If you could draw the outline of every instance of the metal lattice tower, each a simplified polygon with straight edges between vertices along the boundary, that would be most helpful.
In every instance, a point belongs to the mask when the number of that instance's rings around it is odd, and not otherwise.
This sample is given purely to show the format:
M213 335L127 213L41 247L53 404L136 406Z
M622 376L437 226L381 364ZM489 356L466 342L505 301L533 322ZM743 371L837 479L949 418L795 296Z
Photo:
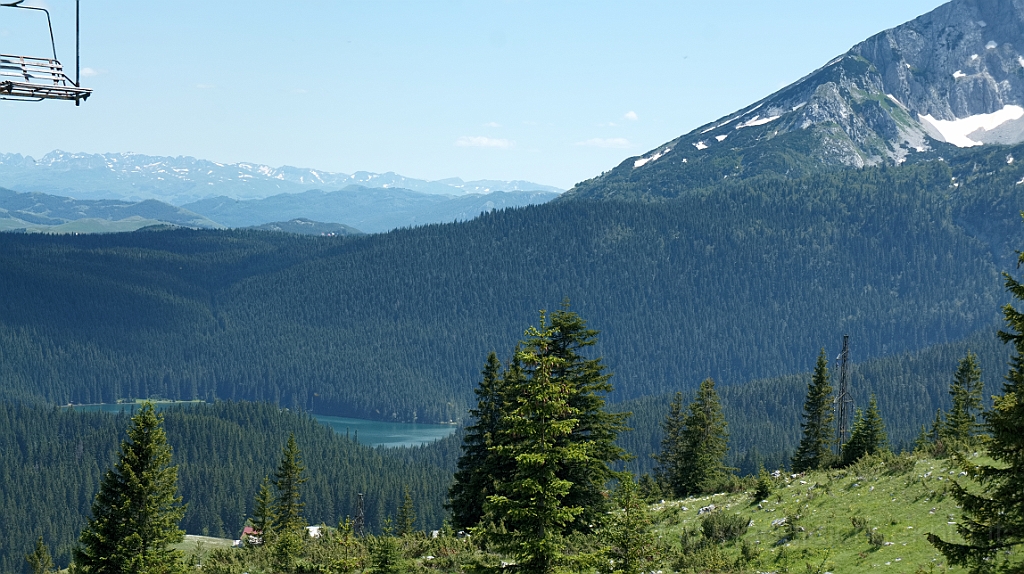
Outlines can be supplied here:
M842 352L837 359L839 374L839 390L835 400L835 404L837 431L837 453L841 454L842 447L850 438L849 420L850 416L850 406L853 402L849 393L848 361L849 355L849 335L844 335L843 340Z
M354 532L359 536L363 536L364 532L365 517L364 510L364 493L358 493L358 502L356 518L353 527Z

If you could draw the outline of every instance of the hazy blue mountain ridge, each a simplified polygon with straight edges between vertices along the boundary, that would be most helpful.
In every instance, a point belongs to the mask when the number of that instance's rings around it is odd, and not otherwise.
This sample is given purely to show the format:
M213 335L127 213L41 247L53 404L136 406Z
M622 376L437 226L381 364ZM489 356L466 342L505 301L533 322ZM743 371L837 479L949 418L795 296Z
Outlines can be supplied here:
M186 204L182 207L230 227L248 227L285 219L303 218L340 222L368 233L382 232L401 227L469 220L486 211L544 203L556 197L555 193L540 191L516 191L454 196L427 194L399 188L373 188L353 185L340 190L331 192L316 190L295 194L281 194L262 199L242 201L224 197L211 198Z
M185 156L166 157L127 153L90 154L65 152L57 150L47 154L38 160L18 154L0 154L0 186L21 191L50 193L80 199L114 199L134 201L154 199L177 205L217 196L226 196L235 199L256 199L284 193L298 193L312 189L339 189L353 184L373 188L399 187L424 193L452 195L483 194L495 191L542 191L558 193L561 189L524 181L498 181L486 180L466 182L458 178L430 181L408 178L391 172L380 174L362 171L351 174L335 173L320 170L287 166L277 168L246 162L227 164Z
M129 230L158 222L196 228L222 228L219 224L191 211L154 200L135 202L112 200L78 200L41 193L20 193L0 187L0 230L26 229L33 230L44 230L83 220L98 220L129 223Z

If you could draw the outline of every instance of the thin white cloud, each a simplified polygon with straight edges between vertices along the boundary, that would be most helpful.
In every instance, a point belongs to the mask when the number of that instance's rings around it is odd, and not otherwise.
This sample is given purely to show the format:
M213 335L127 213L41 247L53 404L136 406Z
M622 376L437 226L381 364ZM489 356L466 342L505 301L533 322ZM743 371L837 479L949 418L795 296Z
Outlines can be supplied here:
M593 138L584 141L578 142L574 145L580 146L606 148L622 149L632 147L633 144L625 138Z
M634 121L638 120L638 116L636 112L634 111L628 111L623 117L628 120L633 121Z
M100 72L94 69L89 67L85 67L80 70L82 77L92 77L96 76L100 74Z
M502 125L494 121L483 124L483 127L494 128L498 128Z
M506 139L492 138L481 136L462 136L456 140L455 145L459 147L473 147L492 148L507 149L514 146L515 142Z

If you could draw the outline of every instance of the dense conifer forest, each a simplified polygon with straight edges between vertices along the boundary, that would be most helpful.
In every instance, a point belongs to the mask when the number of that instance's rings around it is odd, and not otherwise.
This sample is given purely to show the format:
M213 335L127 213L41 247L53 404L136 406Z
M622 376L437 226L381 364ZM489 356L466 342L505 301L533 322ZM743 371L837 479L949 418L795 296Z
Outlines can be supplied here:
M891 445L897 450L911 450L923 424L930 427L937 409L948 411L952 406L949 391L958 362L970 351L978 355L984 389L982 396L987 407L991 398L1001 388L1011 350L998 339L996 327L981 331L960 342L932 346L922 350L853 363L850 369L852 399L856 407L867 408L870 394L879 396L879 408L886 423ZM770 469L788 468L791 456L799 444L801 408L812 373L806 373L754 380L741 385L719 387L724 412L730 426L730 452L727 459L729 465L738 468L741 475L756 475L759 463ZM629 424L634 430L620 436L620 444L637 457L625 465L637 475L653 471L656 462L648 455L658 452L662 436L661 424L673 393L667 393L627 401L613 405L614 409L632 412ZM830 358L839 355L839 341L832 341Z
M367 530L377 533L383 520L397 517L405 488L410 488L418 517L416 529L439 529L447 512L443 507L464 436L462 431L434 444L416 448L372 449L352 443L302 414L267 404L225 402L194 407L173 407L165 411L167 432L179 469L181 492L189 506L181 526L190 534L236 537L246 518L253 515L254 497L264 476L271 476L288 433L295 432L308 468L309 482L304 487L308 521L333 525L356 512L355 494L366 493ZM18 571L37 536L42 535L60 564L65 562L87 514L104 468L110 464L128 417L38 406L6 404L0 411L0 462L4 486L0 510L13 519L0 523L0 571ZM879 406L894 450L911 449L922 424L930 424L937 408L951 409L949 390L958 363L969 349L978 354L986 400L1000 389L1010 350L998 339L994 328L981 331L964 341L852 364L851 375L855 404L866 408L869 393L880 396ZM737 468L740 476L756 475L759 463L770 469L786 468L800 438L801 406L811 374L807 373L718 387L730 435L727 466ZM661 450L662 428L672 393L611 404L608 410L633 412L626 424L633 430L619 434L618 444L635 457L620 466L638 475L653 473L656 462L650 455ZM684 403L693 398L687 390Z
M179 490L188 506L180 526L188 533L237 539L246 520L253 515L253 500L264 477L273 475L289 433L293 433L306 461L308 481L303 487L306 518L310 523L335 525L345 516L356 517L358 494L363 492L367 531L379 531L383 520L396 517L407 488L416 504L418 529L439 527L444 517L443 502L458 451L456 439L443 440L429 448L434 452L421 454L424 448L377 450L358 445L305 416L267 404L243 403L221 403L192 407L164 410L166 432L178 470ZM20 404L1 403L0 414L0 511L5 517L0 526L0 572L20 572L25 565L24 556L41 535L59 564L66 564L89 512L103 473L112 463L130 417Z
M18 571L40 535L65 564L128 418L57 409L53 404L107 402L125 398L202 399L210 405L166 411L166 427L187 509L181 525L188 533L235 537L252 509L261 480L273 472L284 442L294 432L307 466L305 518L331 524L355 513L357 494L365 493L367 526L372 533L401 513L406 491L416 503L416 529L439 528L464 433L425 447L387 451L358 446L302 414L307 411L381 419L465 422L488 352L508 353L540 308L555 309L566 299L600 334L592 351L613 375L609 410L633 412L617 442L636 457L620 465L638 474L653 471L669 401L678 390L686 401L700 381L714 378L730 434L725 464L744 474L787 466L800 438L801 407L818 350L833 358L843 333L853 340L852 399L864 409L873 392L893 448L909 447L939 409L950 408L949 386L958 363L970 350L977 354L988 398L1001 380L1009 354L994 333L1000 306L1007 300L1000 271L1013 267L1013 248L1024 244L1018 183L1024 166L1006 161L1007 148L968 151L945 162L820 173L790 179L771 174L689 188L674 198L575 200L487 214L472 221L349 238L306 237L250 231L159 231L90 236L0 235L0 475L4 487L0 493L0 570Z
M322 413L432 422L464 419L481 356L492 350L507 348L538 309L556 307L565 297L604 334L598 348L616 378L615 401L691 388L709 375L724 386L811 369L817 349L846 332L857 342L858 359L867 359L961 339L993 323L1003 296L1000 274L1021 232L1012 215L1022 201L1013 191L1020 166L994 157L972 159L977 172L952 188L953 173L965 167L941 162L892 168L839 171L792 180L768 176L720 185L663 202L574 201L492 213L462 224L435 225L357 238L312 238L254 232L171 231L93 236L0 235L0 373L5 397L56 403L108 402L128 397L260 400Z

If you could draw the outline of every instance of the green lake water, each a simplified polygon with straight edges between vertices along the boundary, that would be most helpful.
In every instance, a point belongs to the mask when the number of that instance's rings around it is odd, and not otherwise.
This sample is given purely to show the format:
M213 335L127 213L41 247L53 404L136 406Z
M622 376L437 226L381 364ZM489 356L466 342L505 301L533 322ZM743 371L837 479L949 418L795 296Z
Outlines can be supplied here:
M454 433L457 427L453 425L385 422L362 419L319 415L311 415L319 422L329 427L340 435L346 435L360 443L367 446L406 447L423 445L445 438ZM75 409L82 412L103 412L115 414L123 412L133 414L140 404L92 404L90 405L73 405ZM176 402L178 403L154 403L157 410L173 406L203 403Z
M312 415L316 420L330 427L339 434L347 435L356 440L361 444L372 446L402 447L417 446L430 443L447 437L455 432L457 426L431 424L382 422L362 419L317 415Z

